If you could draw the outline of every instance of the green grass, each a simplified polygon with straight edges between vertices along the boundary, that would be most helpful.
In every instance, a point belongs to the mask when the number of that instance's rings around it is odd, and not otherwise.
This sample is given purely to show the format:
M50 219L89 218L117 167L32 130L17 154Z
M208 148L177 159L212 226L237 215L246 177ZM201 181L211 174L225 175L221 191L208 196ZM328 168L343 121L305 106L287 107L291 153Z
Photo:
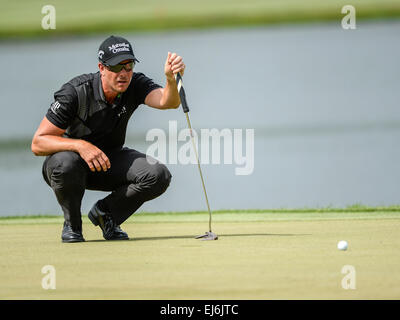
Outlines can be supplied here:
M73 35L87 33L161 30L191 28L202 28L253 25L260 25L274 23L301 22L333 20L339 24L343 16L340 9L349 3L344 0L302 0L251 0L247 1L235 0L205 0L201 1L187 0L172 0L167 2L159 0L148 1L140 0L121 0L116 3L104 0L92 1L82 1L72 0L68 1L56 0L50 2L56 9L56 30L42 30L41 21L44 16L41 12L42 6L47 3L37 0L3 0L0 15L0 38L20 37ZM350 3L356 8L357 19L378 18L400 18L400 3L396 0L354 0Z
M293 219L341 219L356 219L361 216L363 219L370 218L383 218L396 216L400 214L400 206L371 207L359 204L355 204L344 208L325 207L319 208L306 208L290 209L286 208L274 209L253 209L241 210L237 209L221 210L216 210L212 211L213 221L263 221ZM130 219L124 223L184 222L189 221L208 221L208 211L193 211L187 212L183 212L138 212ZM63 217L59 215L14 215L12 216L0 216L0 225L5 224L28 224L37 223L41 224L56 223L62 223ZM85 214L82 220L89 221ZM346 215L341 214L346 212Z
M212 211L212 221L248 222L253 221L312 220L359 219L385 219L400 216L400 206L373 207L357 204L343 208L323 207L324 208L276 209L220 210L216 210ZM130 219L125 222L125 224L134 223L166 223L189 222L208 222L208 211L191 211L189 212L138 212ZM19 224L59 224L63 222L63 216L59 215L16 215L12 216L0 216L0 225ZM89 222L87 216L84 214L82 218L84 222Z
M100 230L93 226L85 216L83 222L84 243L62 244L60 239L63 217L44 217L0 218L0 299L400 299L400 236L398 231L400 226L400 211L398 207L362 210L362 206L356 206L350 211L330 210L270 211L217 211L213 216L213 231L219 235L219 241L201 241L193 238L207 230L207 212L165 213L137 213L121 226L131 237L130 241L111 242L103 240ZM41 286L42 275L41 268L45 265L53 265L56 270L56 290L44 290ZM356 290L346 290L341 287L343 276L341 270L344 265L353 265L356 270ZM336 245L339 240L347 240L350 246L346 252L337 250Z

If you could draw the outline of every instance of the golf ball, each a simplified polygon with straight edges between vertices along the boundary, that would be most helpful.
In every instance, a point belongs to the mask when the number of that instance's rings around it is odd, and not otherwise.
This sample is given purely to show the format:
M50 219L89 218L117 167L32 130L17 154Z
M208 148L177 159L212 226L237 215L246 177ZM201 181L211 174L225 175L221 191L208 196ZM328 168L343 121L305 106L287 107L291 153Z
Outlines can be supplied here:
M338 242L337 246L339 250L347 250L348 246L348 245L347 241L342 240Z

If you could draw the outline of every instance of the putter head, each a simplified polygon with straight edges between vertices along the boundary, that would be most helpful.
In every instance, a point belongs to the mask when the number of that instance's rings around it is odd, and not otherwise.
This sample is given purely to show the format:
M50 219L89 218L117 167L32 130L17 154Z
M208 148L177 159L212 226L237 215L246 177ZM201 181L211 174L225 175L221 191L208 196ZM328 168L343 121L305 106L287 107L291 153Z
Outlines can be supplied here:
M214 233L210 231L208 232L207 232L203 235L198 236L194 239L209 240L217 240L218 238L218 236Z

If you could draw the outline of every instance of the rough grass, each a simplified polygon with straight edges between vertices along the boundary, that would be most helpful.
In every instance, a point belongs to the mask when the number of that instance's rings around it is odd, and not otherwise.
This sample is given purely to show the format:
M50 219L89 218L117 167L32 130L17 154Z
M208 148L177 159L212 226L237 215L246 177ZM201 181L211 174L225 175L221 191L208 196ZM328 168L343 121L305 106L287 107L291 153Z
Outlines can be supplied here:
M159 0L148 1L138 0L122 0L117 3L104 0L92 1L82 1L72 0L68 1L54 0L50 3L56 8L56 30L43 30L41 26L43 1L35 0L3 0L0 15L0 38L39 36L43 37L48 36L72 35L88 33L160 30L190 28L196 28L225 27L242 25L257 25L261 24L336 20L339 24L343 16L340 9L349 3L344 0L302 0L251 0L247 1L235 0L205 0L201 1L189 0L172 0L167 2ZM400 16L400 3L396 0L354 0L350 3L356 8L357 19L370 18L396 18Z

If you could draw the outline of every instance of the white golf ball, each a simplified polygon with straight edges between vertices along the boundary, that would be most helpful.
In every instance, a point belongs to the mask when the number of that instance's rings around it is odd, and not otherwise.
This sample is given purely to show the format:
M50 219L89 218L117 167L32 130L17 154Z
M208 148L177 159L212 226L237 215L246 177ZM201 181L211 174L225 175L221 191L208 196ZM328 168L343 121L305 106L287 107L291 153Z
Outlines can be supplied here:
M347 241L342 240L338 242L337 246L339 250L347 250L348 246L348 245Z

